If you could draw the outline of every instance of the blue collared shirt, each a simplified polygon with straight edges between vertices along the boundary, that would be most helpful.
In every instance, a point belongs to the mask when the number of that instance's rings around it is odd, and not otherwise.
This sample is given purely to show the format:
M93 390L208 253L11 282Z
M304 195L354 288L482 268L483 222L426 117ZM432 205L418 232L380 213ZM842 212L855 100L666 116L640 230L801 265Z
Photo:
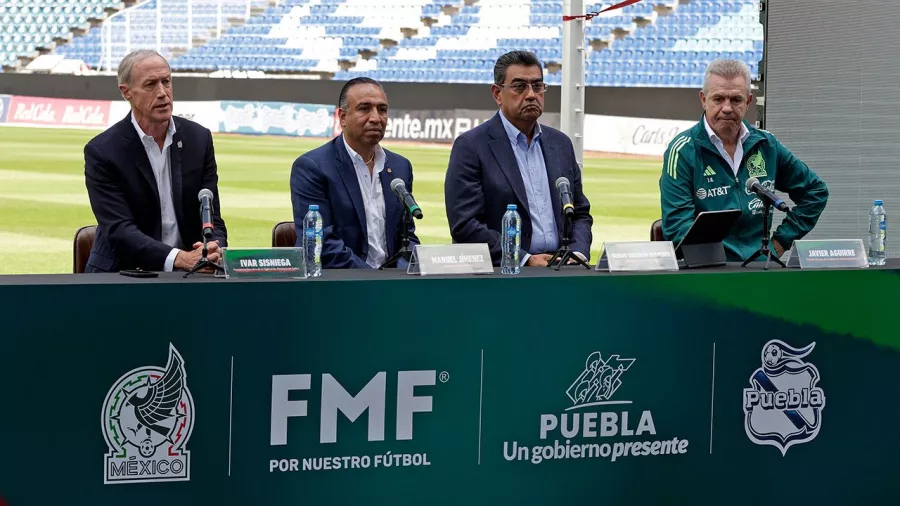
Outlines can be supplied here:
M532 233L529 254L552 253L559 248L559 239L555 219L545 161L540 142L542 131L539 122L535 127L535 134L529 146L526 135L520 131L507 120L501 111L501 119L512 146L525 187L528 204L528 211L532 224Z

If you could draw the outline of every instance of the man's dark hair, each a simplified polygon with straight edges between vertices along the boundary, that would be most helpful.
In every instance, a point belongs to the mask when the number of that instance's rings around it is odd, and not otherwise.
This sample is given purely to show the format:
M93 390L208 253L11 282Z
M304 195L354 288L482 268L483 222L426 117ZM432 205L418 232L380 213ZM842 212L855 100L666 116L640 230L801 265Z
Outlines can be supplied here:
M377 86L383 90L383 86L377 81L368 77L356 77L346 82L342 88L339 96L338 107L346 111L348 107L347 96L348 91L354 86L364 84L372 84Z
M494 83L499 85L505 83L506 74L508 67L512 65L535 66L539 67L543 73L541 62L534 53L527 51L511 51L499 57L494 67Z

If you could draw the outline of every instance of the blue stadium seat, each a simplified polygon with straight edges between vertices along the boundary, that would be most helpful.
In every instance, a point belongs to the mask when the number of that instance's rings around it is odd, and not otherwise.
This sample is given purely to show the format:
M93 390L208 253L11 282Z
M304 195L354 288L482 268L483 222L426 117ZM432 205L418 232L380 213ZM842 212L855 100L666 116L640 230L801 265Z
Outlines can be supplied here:
M522 35L498 40L495 46L466 46L469 34L497 24L497 19L481 17L489 5L465 5L445 23L432 27L431 34L400 39L398 47L381 48L378 37L383 27L401 28L386 21L370 22L368 13L338 10L346 0L324 0L311 6L309 0L284 0L274 7L265 0L250 0L263 11L240 26L227 27L223 35L171 61L174 70L210 70L229 67L270 71L302 72L316 67L319 61L301 57L303 49L289 46L316 47L315 30L327 37L343 39L337 50L337 58L356 61L361 48L378 50L377 75L396 80L491 82L490 70L499 54L511 49L531 48L543 62L562 61L562 42L559 37L526 38ZM717 38L723 17L738 14L755 0L693 0L678 6L672 15L656 16L653 1L641 2L623 9L615 16L594 18L586 24L585 40L610 40L610 48L587 53L585 82L591 85L624 86L691 86L711 59L723 55L745 61L756 74L764 46L756 22L723 30L726 38ZM15 5L0 5L0 49L4 61L51 42L54 37L67 36L75 25L83 25L89 16L105 17L104 8L118 4L112 0L79 0L65 4L43 0L18 0ZM120 58L127 44L152 46L156 43L154 0L132 10L131 40L126 42L123 17L113 22L114 53ZM533 0L509 3L510 19L530 19L533 26L561 27L562 0ZM162 41L166 52L187 40L187 0L165 0L167 17ZM99 26L57 48L57 53L97 63L105 52ZM217 9L214 0L193 0L193 33L203 33L216 26ZM449 46L468 49L442 49L419 60L393 60L402 48L434 48L440 39L455 39ZM418 8L422 16L439 17L446 0L434 0ZM247 4L225 4L221 8L224 17L243 16ZM296 23L299 29L282 32L280 37L269 36L274 25ZM372 12L382 13L393 0L372 0ZM306 15L296 18L286 17L299 5L309 5ZM618 40L610 36L612 29L621 27L632 32ZM651 24L635 24L635 17L645 16ZM338 70L335 79L358 74ZM590 10L603 9L607 2L586 6ZM547 81L562 79L560 74L547 74ZM709 39L698 40L699 31L711 34Z

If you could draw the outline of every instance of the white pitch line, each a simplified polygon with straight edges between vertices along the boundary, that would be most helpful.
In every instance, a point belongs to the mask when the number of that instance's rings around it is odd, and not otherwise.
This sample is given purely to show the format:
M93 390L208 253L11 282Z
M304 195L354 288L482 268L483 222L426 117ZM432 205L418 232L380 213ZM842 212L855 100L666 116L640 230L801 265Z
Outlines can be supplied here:
M482 426L483 393L484 362L484 349L481 350L480 381L479 404L478 438L478 464L480 467L481 459Z
M62 239L35 235L14 233L0 230L0 252L9 253L21 253L29 250L44 253L72 252L72 239Z
M712 454L713 438L713 428L714 406L715 375L716 355L716 345L714 341L713 345L712 364L711 398L710 417L710 434L709 451L710 455Z
M233 400L234 366L234 355L231 358L230 389L229 402L229 430L228 453L228 476L231 477L231 467L232 445L233 412Z

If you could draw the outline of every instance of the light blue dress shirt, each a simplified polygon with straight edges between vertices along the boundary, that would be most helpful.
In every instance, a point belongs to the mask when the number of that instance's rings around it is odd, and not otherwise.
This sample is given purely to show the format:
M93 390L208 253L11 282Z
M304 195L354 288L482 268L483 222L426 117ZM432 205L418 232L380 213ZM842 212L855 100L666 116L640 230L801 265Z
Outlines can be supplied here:
M526 135L519 130L507 120L501 110L500 115L504 127L509 138L526 191L528 203L528 211L532 226L532 235L529 250L529 254L554 253L559 247L559 242L545 161L540 143L542 132L539 122L535 127L535 134L529 146Z

